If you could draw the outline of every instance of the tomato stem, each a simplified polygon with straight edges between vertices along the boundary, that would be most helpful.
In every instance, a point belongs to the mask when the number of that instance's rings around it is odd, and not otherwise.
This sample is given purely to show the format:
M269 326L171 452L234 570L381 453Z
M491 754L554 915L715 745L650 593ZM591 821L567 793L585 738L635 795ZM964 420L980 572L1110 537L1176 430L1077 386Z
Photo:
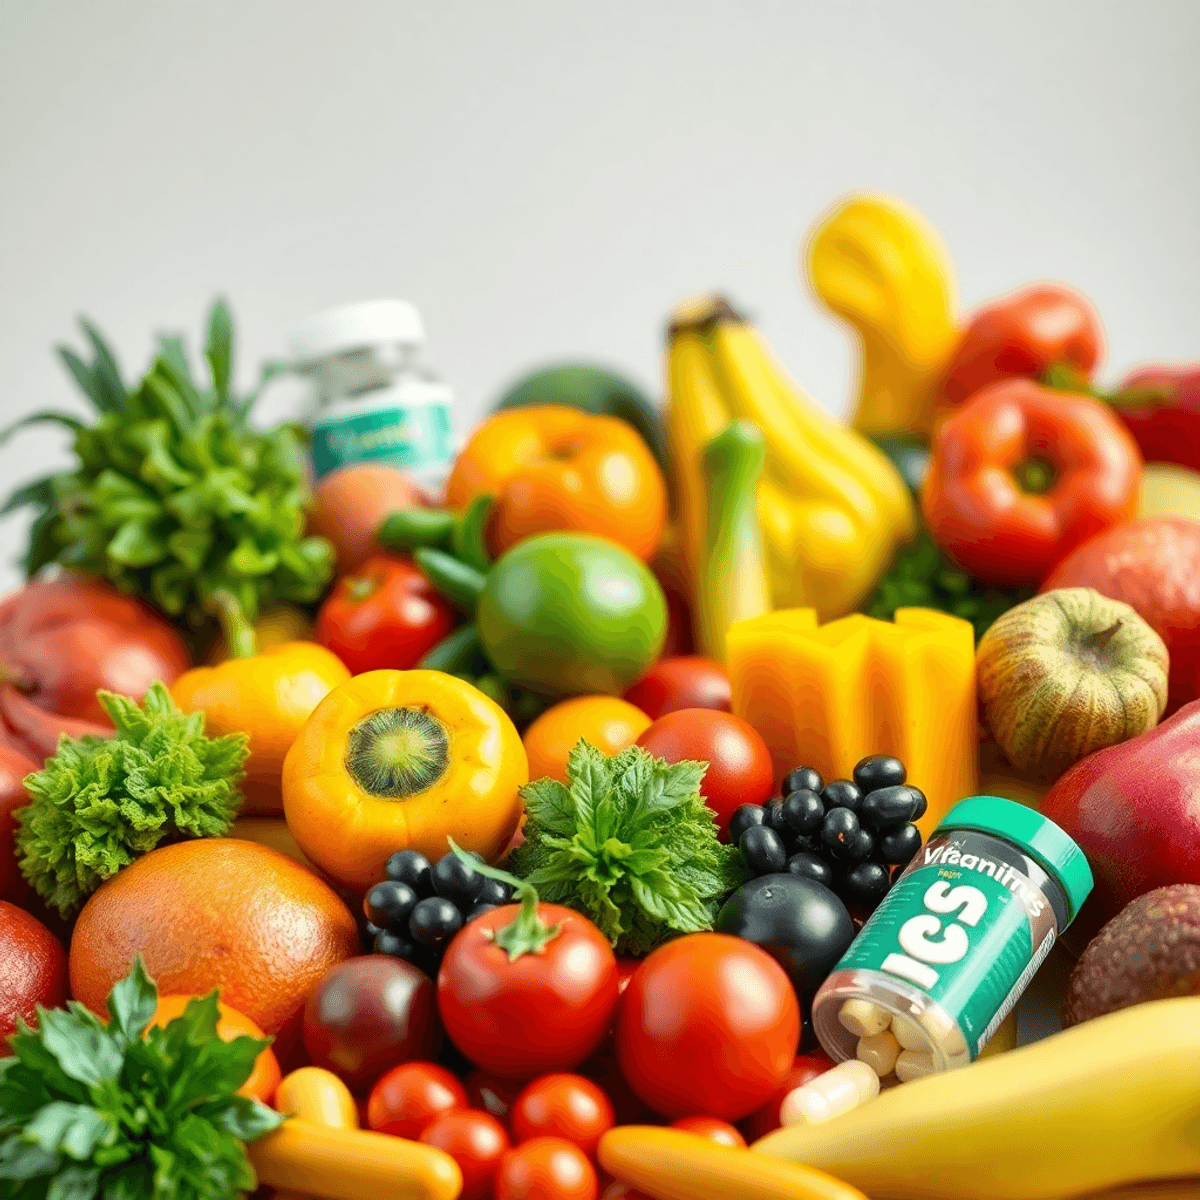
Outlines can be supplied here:
M520 902L520 912L512 923L500 929L483 931L485 937L507 953L510 963L529 953L541 953L545 946L562 932L562 923L549 927L538 914L539 896L533 885L506 872L483 863L462 851L452 838L447 838L448 844L460 861L487 877L509 885L514 888L514 899Z

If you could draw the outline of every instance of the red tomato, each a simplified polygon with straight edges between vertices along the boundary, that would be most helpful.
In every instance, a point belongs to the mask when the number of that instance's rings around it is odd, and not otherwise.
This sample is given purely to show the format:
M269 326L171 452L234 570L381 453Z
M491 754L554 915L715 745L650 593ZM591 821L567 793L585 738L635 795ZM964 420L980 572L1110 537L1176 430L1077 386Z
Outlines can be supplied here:
M367 1105L367 1122L370 1129L413 1140L436 1118L449 1111L468 1108L467 1096L462 1084L451 1072L436 1064L424 1062L413 1062L400 1065L383 1075L372 1088Z
M618 990L619 994L623 994L634 973L641 965L642 959L617 958Z
M671 1123L673 1128L693 1133L719 1145L737 1148L746 1146L746 1140L739 1131L729 1123L716 1118L705 1116L692 1116L679 1119Z
M503 1155L495 1180L493 1200L595 1200L598 1192L598 1180L591 1162L576 1146L560 1138L538 1137Z
M715 813L721 839L727 842L730 817L741 804L763 804L774 795L774 771L770 753L763 739L751 725L732 714L697 707L671 712L655 721L639 738L637 744L665 761L700 760L709 764L700 788L706 803Z
M655 1116L635 1093L622 1075L616 1059L615 1044L611 1036L604 1043L598 1053L579 1068L579 1073L592 1080L608 1097L613 1106L617 1125L653 1123Z
M785 971L764 950L737 937L702 932L671 941L651 954L631 980L618 1012L616 1035L618 1062L631 1087L652 1110L671 1118L705 1114L733 1122L758 1109L777 1092L794 1060L801 1030L800 1008Z
M335 653L353 674L379 669L411 669L459 623L454 608L435 590L418 568L406 558L377 554L350 575L342 576L318 613L315 630L315 640Z
M569 908L539 903L538 916L545 926L562 928L536 952L525 953L510 961L508 953L493 943L490 934L514 924L522 907L511 903L475 918L449 944L438 975L438 1003L445 1029L456 1046L475 1064L502 1078L523 1078L573 1069L593 1054L608 1032L618 997L618 968L609 941L588 919Z
M668 713L689 708L731 711L731 683L726 667L718 661L700 656L689 655L661 659L636 683L625 693L624 698L655 720Z
M499 1078L481 1070L476 1070L466 1077L466 1087L468 1098L473 1108L485 1111L503 1124L507 1125L512 1107L524 1086L524 1081Z
M778 1091L766 1104L748 1117L743 1123L746 1135L751 1141L756 1140L782 1127L780 1112L783 1101L792 1090L805 1084L837 1065L821 1051L810 1054L797 1056L794 1061Z
M600 1137L616 1123L613 1106L606 1094L592 1081L579 1075L567 1074L551 1074L532 1081L520 1095L513 1107L511 1123L514 1138L520 1143L542 1136L556 1136L572 1142L594 1159Z
M446 1112L432 1121L420 1134L419 1141L444 1151L455 1160L463 1174L463 1187L458 1200L490 1200L496 1174L501 1158L511 1145L507 1132L497 1120L486 1112L468 1109L458 1109Z

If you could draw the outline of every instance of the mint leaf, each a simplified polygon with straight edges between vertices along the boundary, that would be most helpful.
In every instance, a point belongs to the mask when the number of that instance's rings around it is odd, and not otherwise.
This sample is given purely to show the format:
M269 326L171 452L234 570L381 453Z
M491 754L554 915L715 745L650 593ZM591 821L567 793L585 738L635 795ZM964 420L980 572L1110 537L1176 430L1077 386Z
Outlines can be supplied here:
M213 1123L243 1141L254 1140L279 1127L285 1119L283 1114L250 1097L237 1096L213 1115Z
M568 789L559 781L547 778L530 782L521 789L521 795L526 811L544 831L570 837L574 831L574 808Z
M140 1037L153 1017L157 1004L157 989L147 974L140 953L136 958L129 976L115 984L108 1000L109 1030L126 1044Z
M25 1142L18 1134L0 1142L0 1179L24 1181L49 1175L57 1170L61 1161L60 1156L34 1144Z
M61 1101L53 1101L40 1109L24 1130L23 1138L51 1153L62 1154L78 1161L86 1160L98 1145L110 1145L115 1141L117 1132L115 1124L103 1114L88 1106Z
M46 1194L46 1200L91 1200L95 1196L100 1173L97 1168L84 1167L80 1165L72 1165L56 1173Z
M591 825L594 805L610 791L612 777L607 758L597 749L582 739L568 755L569 794L573 806L576 825Z
M93 1087L117 1079L123 1063L123 1057L119 1048L109 1036L73 1013L56 1010L38 1009L39 1026L38 1035L47 1051L53 1056L62 1072L83 1084Z

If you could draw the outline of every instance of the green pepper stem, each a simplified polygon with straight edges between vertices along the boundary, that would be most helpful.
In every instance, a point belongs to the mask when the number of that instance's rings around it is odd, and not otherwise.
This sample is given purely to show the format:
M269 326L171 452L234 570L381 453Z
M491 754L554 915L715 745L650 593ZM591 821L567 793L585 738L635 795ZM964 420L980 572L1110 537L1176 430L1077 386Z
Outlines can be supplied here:
M486 495L477 496L456 521L451 538L451 548L455 556L478 571L486 572L492 562L486 546L486 529L493 505L493 497Z
M420 547L431 547L444 548L448 545L456 524L457 515L448 510L412 508L391 513L382 523L377 532L377 539L383 547L397 551L407 551Z
M439 549L425 547L416 549L413 556L417 565L439 592L468 615L473 613L486 582L486 577L482 572Z
M511 924L496 930L485 930L484 934L498 947L506 952L510 963L529 953L541 953L546 945L562 932L562 923L549 927L538 914L539 896L533 885L497 868L491 867L465 853L451 838L447 838L450 848L459 860L485 876L513 887L514 897L520 904L520 912Z
M254 628L247 618L241 605L230 592L220 589L213 594L212 602L223 631L229 654L235 658L253 657L257 652L257 640Z
M471 622L458 628L431 649L418 663L419 669L440 671L449 674L455 674L469 666L479 651L480 641L477 626Z

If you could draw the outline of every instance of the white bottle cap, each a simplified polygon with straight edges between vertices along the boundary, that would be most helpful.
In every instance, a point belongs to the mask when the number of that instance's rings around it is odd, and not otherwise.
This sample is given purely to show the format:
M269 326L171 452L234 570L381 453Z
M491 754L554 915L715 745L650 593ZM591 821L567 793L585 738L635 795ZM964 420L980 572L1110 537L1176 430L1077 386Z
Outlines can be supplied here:
M407 301L384 299L333 308L309 317L292 335L292 351L301 366L326 357L379 345L396 344L415 347L424 345L425 335L419 311Z

